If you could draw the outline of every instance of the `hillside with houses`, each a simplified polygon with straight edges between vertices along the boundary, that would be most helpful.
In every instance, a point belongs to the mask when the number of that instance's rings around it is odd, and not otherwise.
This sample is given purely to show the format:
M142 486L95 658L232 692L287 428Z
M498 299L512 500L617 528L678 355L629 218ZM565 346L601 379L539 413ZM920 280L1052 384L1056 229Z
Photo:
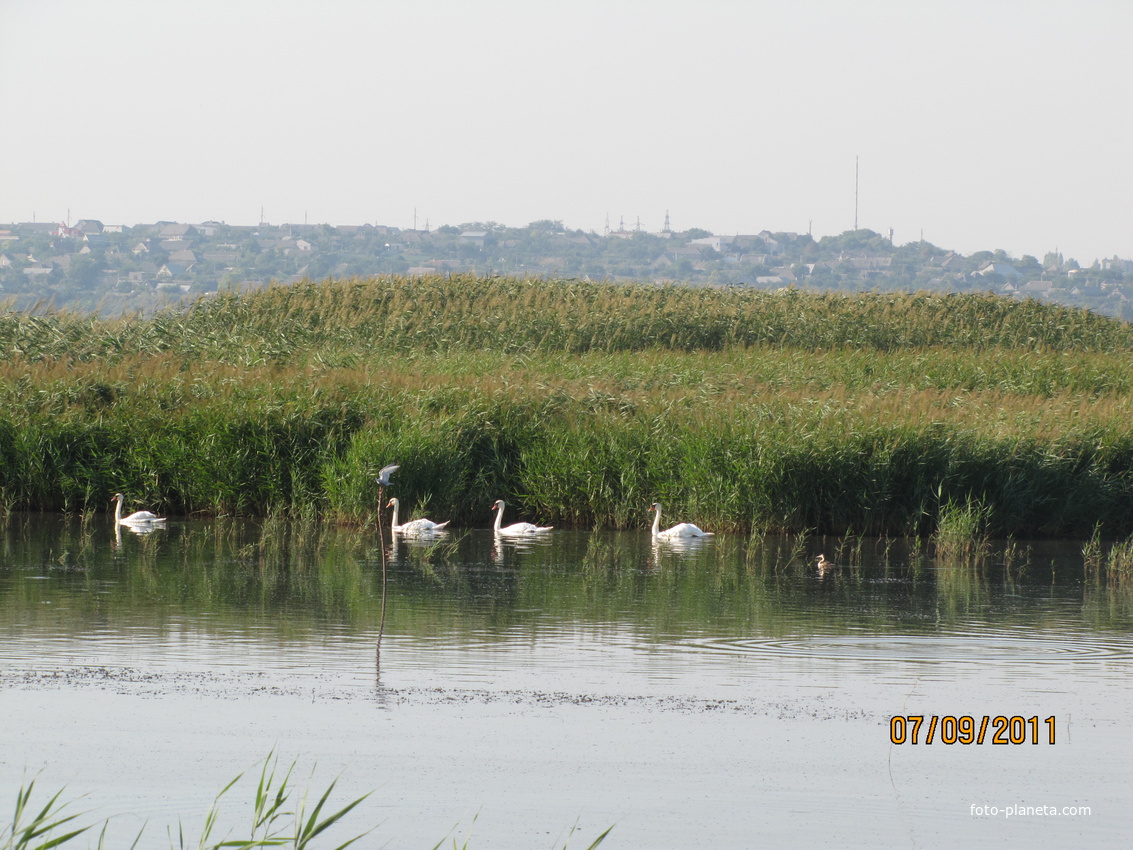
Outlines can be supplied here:
M299 224L240 226L217 222L120 225L85 218L72 224L29 222L0 224L0 299L12 310L47 304L108 315L128 311L146 311L212 292L263 287L274 281L384 275L423 276L462 273L763 288L798 287L845 291L990 291L1017 298L1036 298L1081 307L1125 319L1133 319L1133 261L1114 257L1083 267L1074 259L1053 252L1042 258L1009 256L1002 251L982 251L966 256L922 241L898 245L870 229L816 239L807 234L763 231L752 235L721 235L702 230L649 232L621 227L601 233L567 229L558 221L538 221L517 229L489 222L420 230L368 224L339 226Z

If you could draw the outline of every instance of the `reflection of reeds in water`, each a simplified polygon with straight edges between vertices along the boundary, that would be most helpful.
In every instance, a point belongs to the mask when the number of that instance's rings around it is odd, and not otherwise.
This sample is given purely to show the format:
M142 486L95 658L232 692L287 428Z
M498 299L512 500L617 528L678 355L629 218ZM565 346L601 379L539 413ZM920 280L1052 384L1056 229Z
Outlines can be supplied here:
M766 571L769 567L775 574L781 574L789 570L799 573L803 572L814 563L808 554L813 529L804 529L796 534L789 534L770 540L764 534L757 540L749 541L747 560L749 567L758 560Z
M938 604L938 611L946 620L952 620L962 616L976 607L985 603L989 589L987 574L971 565L954 564L938 567L935 573L936 577L935 585Z
M864 540L850 529L845 536L838 542L833 559L835 563L853 569L859 569L862 563Z
M1012 538L1008 538L1004 545L1002 555L1005 582L1015 582L1022 578L1027 571L1027 566L1030 560L1030 554L1029 549L1021 549L1019 543Z
M936 568L936 583L938 596L943 600L943 605L952 613L969 607L984 597L987 576L985 569L990 548L990 540L987 530L990 519L990 510L980 503L969 501L959 504L949 501L941 507L938 517L937 529L932 539Z
M670 634L717 629L722 622L773 634L813 629L817 612L810 603L817 581L812 555L823 552L842 566L824 578L821 600L841 594L859 622L886 631L913 606L942 618L970 616L997 595L1001 551L994 540L981 570L935 562L931 538L864 539L860 572L851 561L858 543L825 537L719 535L712 544L692 553L653 552L648 534L640 532L557 533L549 544L521 554L505 546L502 569L493 566L489 533L479 530L436 541L399 541L397 554L390 552L391 580L387 630L400 636L446 635L457 641L468 632L494 631L551 614L558 620L628 624L630 628ZM0 629L57 630L63 624L80 632L105 621L165 635L171 623L184 624L208 638L269 635L285 643L306 641L328 628L370 639L379 627L380 564L378 531L333 524L216 520L173 523L165 533L124 538L120 550L113 550L110 524L16 513L0 543ZM1090 617L1100 624L1128 623L1129 595L1104 582L1108 546L1100 549L1101 581L1087 581ZM874 576L909 591L857 606L858 592L875 592ZM1003 552L1014 576L1025 562L1031 574L1043 571L1043 559ZM1068 561L1059 554L1059 585L1082 565L1075 546ZM30 570L48 581L8 580ZM805 557L789 567L789 557L805 541ZM827 627L840 629L840 612Z
M619 535L612 540L607 536L593 532L587 543L587 547L582 559L581 567L584 575L593 575L614 574L623 570L633 570L638 564L636 551L629 546L625 537Z

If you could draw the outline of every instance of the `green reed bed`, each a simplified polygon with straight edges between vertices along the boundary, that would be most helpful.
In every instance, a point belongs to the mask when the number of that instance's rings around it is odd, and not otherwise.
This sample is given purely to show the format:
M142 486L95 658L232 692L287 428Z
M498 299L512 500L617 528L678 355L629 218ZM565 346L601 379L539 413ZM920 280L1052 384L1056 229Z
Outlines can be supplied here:
M47 311L0 316L0 351L25 358L105 359L124 355L165 353L251 365L257 362L289 361L298 356L357 356L369 350L408 351L490 350L512 352L718 351L737 346L777 346L803 349L856 348L885 351L939 346L956 349L1111 351L1133 348L1133 333L1126 324L1085 311L1025 301L1017 302L986 295L844 295L793 290L765 291L476 277L465 275L448 278L350 279L271 287L257 292L201 298L186 309L165 311L149 318L134 317L105 321L82 314Z
M942 506L939 512L936 530L932 538L937 566L944 570L953 572L966 571L978 572L984 565L990 549L991 541L988 532L991 522L991 510L980 502L967 502L960 504L949 501Z
M1129 349L1133 339L1128 326L1086 312L984 296L873 295L845 296L792 290L768 292L739 289L701 289L682 286L636 286L528 279L460 277L445 279L350 280L272 288L245 296L228 296L198 303L186 318L192 337L217 338L218 329L240 328L242 334L271 341L281 329L289 347L364 342L390 350L493 349L503 351L633 351L659 347L678 351L719 350L733 346L772 345L809 349L850 346L883 350L941 345L974 349L1050 347L1065 350Z
M497 498L561 526L644 526L646 505L657 500L715 529L931 534L948 504L986 504L992 535L1088 535L1099 521L1112 533L1133 532L1133 357L1129 325L1085 312L983 296L842 296L792 291L778 293L465 277L309 283L199 301L185 311L107 321L65 313L0 315L0 509L101 511L114 491L126 492L134 504L173 513L251 515L286 512L368 522L377 510L373 474L387 462L399 461L398 494L407 509L476 524L486 523L485 506Z
M130 492L135 500L176 513L244 514L310 510L362 521L376 512L374 473L391 458L400 462L398 493L417 510L453 517L460 524L486 522L485 506L500 497L562 525L629 527L646 523L645 506L658 499L721 530L816 530L898 534L930 532L948 500L978 499L994 506L992 526L998 533L1033 534L1088 533L1099 519L1120 529L1128 515L1133 438L1127 427L1092 422L1052 438L1047 418L1025 413L999 420L985 408L951 410L941 399L896 401L817 399L794 393L709 403L658 398L554 393L532 400L523 386L490 390L348 391L322 398L282 392L278 383L258 398L216 399L175 410L156 410L148 396L124 396L95 415L85 406L52 405L45 411L7 410L8 421L0 422L0 488L9 504L19 509L102 510L113 491Z
M1100 522L1082 548L1086 577L1092 584L1102 586L1127 594L1133 587L1133 534L1123 539L1102 541L1102 526Z

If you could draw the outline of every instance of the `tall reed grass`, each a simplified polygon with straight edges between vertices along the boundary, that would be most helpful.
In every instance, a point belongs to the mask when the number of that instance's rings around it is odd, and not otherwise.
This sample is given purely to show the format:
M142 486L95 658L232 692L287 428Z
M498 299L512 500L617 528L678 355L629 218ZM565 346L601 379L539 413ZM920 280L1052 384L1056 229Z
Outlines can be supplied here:
M988 507L977 502L956 503L949 501L940 509L937 529L933 536L935 555L938 565L949 568L978 569L982 567L990 549L988 529L991 525L991 512Z
M1133 535L1107 544L1102 541L1101 531L1102 527L1100 523L1085 544L1082 552L1086 578L1094 585L1103 585L1114 590L1127 592L1133 588Z
M328 280L197 299L188 309L171 309L153 316L103 320L84 314L50 311L0 315L0 351L27 359L107 359L134 353L164 353L250 365L267 362L288 362L301 352L359 356L372 349L395 352L469 350L516 352L718 351L733 347L774 346L813 350L837 348L888 351L937 347L968 350L1130 351L1133 334L1125 323L1085 311L1029 301L1016 302L989 295L875 294L842 295L790 289L778 291L596 283L456 275L451 277Z
M195 840L181 823L167 829L170 850L238 848L284 847L294 850L313 850L321 838L371 795L367 794L330 813L326 807L337 780L331 782L313 804L309 800L309 789L298 793L292 778L296 762L282 772L274 752L265 759L253 797L250 827L236 835L218 836L222 800L244 776L239 774L220 791L205 816ZM29 808L35 789L34 779L19 788L12 823L0 823L0 850L46 850L72 844L75 839L92 829L93 825L76 827L75 822L82 814L69 814L70 801L62 800L62 789L39 809ZM375 830L371 829L335 845L339 850L354 845ZM98 844L99 850L105 849L108 823L104 823ZM611 826L589 845L590 850L601 844L611 831ZM129 848L141 846L144 827ZM441 839L433 849L439 849L447 839ZM578 827L572 827L568 834L573 834Z
M0 510L101 511L119 490L138 504L176 514L256 515L282 512L363 522L377 514L375 472L389 460L401 463L397 486L402 502L466 525L487 522L486 506L498 497L562 526L645 526L647 505L659 499L717 530L932 535L947 504L983 504L990 508L989 535L1088 535L1099 521L1112 534L1133 533L1133 334L1126 324L1078 310L984 296L839 295L454 277L313 282L197 301L186 310L107 321L65 312L0 315Z

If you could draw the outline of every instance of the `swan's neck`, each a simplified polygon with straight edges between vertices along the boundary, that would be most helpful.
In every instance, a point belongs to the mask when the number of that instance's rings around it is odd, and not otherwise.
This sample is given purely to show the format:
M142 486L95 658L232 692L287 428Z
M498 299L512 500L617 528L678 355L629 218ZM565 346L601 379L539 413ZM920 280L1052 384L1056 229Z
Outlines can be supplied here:
M656 508L654 520L652 526L652 535L655 536L659 533L660 522L661 518L661 512L660 508Z
M501 529L504 506L502 502L497 509L497 513L494 524L494 531L498 533Z
M123 500L119 499L116 499L115 520L116 527L120 523L122 515L123 504Z
M398 517L399 503L397 499L391 499L392 507L392 513L391 530L396 530L398 526Z

